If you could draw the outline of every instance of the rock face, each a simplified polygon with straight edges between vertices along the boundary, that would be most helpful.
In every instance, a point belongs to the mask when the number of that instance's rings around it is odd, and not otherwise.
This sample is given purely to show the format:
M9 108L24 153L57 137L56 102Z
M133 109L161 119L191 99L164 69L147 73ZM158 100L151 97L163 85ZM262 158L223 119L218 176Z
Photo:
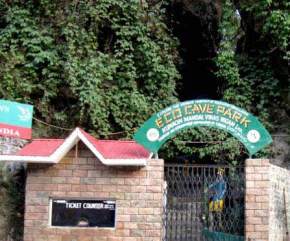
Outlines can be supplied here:
M218 81L214 73L215 65L213 58L217 55L218 46L220 41L220 35L218 31L218 27L221 14L221 3L217 0L213 1L205 0L173 0L167 9L168 23L173 30L174 35L178 38L180 46L179 47L179 51L182 61L179 71L180 71L182 78L182 84L178 92L182 100L189 100L199 98L204 98L219 99L220 97L217 93Z
M289 142L290 136L287 136L284 131L283 133L275 133L274 137L273 138L273 147L275 158L270 162L272 163L279 166L283 166L288 168L290 171L290 149Z
M27 140L17 139L5 137L0 137L0 154L13 154L15 153L24 146L27 142Z
M0 187L0 240L20 240L23 231L24 195L23 196L25 185L25 168L22 163L8 162L0 162L0 184L3 183L6 185ZM27 140L16 139L3 137L0 137L0 154L14 154L26 144ZM11 206L11 201L13 203Z

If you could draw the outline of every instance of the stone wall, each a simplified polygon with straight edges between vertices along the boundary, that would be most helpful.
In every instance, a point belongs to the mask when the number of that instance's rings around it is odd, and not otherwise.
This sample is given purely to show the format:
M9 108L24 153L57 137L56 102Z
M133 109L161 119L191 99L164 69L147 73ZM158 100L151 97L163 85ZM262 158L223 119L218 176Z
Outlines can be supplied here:
M275 165L270 165L270 201L269 232L269 240L282 241L286 240L286 223L288 223L288 229L290 232L290 171L285 168L279 167ZM287 214L287 220L285 219Z
M286 219L285 212L287 209L288 221L288 229L289 231L290 203L290 175L289 170L270 164L269 159L248 159L246 162L246 194L245 213L246 219L245 236L247 241L282 241L286 240ZM284 201L284 189L285 191L285 196L286 204Z
M99 161L87 150L82 150L79 154L79 158L74 158L72 152L57 164L53 165L43 164L28 164L28 171L26 192L24 241L119 241L160 241L162 233L162 210L163 188L163 159L148 160L148 165L142 168L130 167L113 167L105 166ZM56 198L93 198L116 199L117 210L116 215L116 228L69 228L51 227L49 224L49 203L51 197Z

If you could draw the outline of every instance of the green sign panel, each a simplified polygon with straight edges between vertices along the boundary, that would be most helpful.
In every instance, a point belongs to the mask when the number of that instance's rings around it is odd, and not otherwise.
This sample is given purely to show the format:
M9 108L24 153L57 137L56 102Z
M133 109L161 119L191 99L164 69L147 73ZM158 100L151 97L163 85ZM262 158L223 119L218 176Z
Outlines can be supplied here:
M31 130L32 125L33 106L16 102L13 102L5 100L0 100L0 136L4 136L16 138L31 139L32 129Z
M211 127L221 129L231 134L244 144L244 145L251 155L252 155L271 143L272 139L270 135L258 119L244 110L235 106L224 102L212 100L193 100L175 104L166 108L153 116L143 124L139 130L135 133L134 138L137 142L155 154L165 142L183 129L201 126Z

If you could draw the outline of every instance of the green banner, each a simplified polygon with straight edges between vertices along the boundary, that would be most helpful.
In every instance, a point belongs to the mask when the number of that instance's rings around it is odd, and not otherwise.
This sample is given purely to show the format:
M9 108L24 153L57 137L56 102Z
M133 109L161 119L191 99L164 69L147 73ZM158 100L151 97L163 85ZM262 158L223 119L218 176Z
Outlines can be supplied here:
M33 107L32 105L24 104L1 99L0 102L0 123L1 123L27 128L31 128L32 125Z
M252 155L271 143L272 139L270 135L258 119L244 110L233 105L224 102L212 100L193 100L175 104L166 108L153 116L143 124L139 130L135 134L133 138L151 152L156 153L165 142L183 129L201 126L211 127L221 129L231 134L239 140L244 145L251 155Z
M33 111L33 107L34 106L6 100L0 100L0 136L12 137L13 138L31 139L32 131L32 121Z

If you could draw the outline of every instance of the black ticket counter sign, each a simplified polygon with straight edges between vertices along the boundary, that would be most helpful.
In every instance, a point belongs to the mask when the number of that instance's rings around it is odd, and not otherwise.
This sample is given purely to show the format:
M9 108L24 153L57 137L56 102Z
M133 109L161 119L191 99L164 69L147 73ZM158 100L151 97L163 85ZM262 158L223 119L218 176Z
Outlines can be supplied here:
M76 227L106 227L111 228L115 227L116 202L111 200L73 200L57 199L53 199L52 201L51 226Z

